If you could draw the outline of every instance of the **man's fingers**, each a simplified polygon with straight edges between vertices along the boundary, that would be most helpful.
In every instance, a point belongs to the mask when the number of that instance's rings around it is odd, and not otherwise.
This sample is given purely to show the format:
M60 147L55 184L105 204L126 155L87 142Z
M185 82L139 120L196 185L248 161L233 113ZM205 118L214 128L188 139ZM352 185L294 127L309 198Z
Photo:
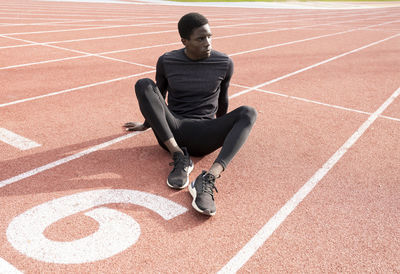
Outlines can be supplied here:
M124 124L124 127L132 127L136 125L136 123L132 122L128 122Z
M142 126L142 123L134 122L128 122L124 124L124 127L129 128L134 128Z
M144 130L143 124L142 123L134 122L128 122L124 124L123 127L125 127L126 131L140 131Z

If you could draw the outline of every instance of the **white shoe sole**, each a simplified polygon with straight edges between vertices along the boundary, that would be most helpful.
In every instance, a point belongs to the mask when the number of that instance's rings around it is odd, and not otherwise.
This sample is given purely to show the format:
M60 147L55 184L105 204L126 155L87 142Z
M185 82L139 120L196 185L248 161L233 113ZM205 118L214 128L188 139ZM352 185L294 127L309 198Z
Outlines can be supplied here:
M179 187L171 185L168 180L167 178L167 184L170 188L177 189L182 189L188 186L189 182L189 176L191 172L194 168L194 164L192 164L192 165L188 167L188 169L186 181L183 186Z
M197 193L196 189L191 185L194 185L195 181L193 181L189 186L188 188L191 195L193 199L192 203L192 207L198 212L209 216L213 216L217 213L216 212L212 212L212 213L207 210L202 210L199 208L198 207L196 203L195 202L195 198L196 200Z

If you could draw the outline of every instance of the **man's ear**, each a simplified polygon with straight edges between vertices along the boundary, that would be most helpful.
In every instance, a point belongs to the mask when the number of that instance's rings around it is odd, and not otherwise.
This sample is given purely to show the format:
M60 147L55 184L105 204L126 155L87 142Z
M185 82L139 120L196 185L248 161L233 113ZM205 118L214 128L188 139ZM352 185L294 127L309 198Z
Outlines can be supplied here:
M186 46L187 42L187 39L185 38L181 38L181 41L184 46Z

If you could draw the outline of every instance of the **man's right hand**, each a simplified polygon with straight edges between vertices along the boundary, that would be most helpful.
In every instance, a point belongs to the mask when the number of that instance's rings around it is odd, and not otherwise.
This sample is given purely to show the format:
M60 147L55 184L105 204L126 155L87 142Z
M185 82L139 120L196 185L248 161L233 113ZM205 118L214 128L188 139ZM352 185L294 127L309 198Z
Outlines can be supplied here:
M128 122L123 125L126 131L143 131L149 128L142 123L136 122Z

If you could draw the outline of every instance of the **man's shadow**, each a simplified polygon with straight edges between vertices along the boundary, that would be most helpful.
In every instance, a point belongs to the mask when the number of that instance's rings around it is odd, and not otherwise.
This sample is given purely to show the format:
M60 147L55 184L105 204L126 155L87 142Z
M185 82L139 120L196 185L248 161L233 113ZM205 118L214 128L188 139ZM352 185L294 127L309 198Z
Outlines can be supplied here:
M199 225L210 218L196 212L191 206L192 198L187 189L175 190L168 187L166 181L168 175L172 168L169 164L172 160L168 152L161 148L154 138L154 145L143 145L135 143L135 137L124 141L129 143L122 148L117 144L96 151L34 175L0 188L0 196L21 196L45 193L68 192L82 192L97 189L124 189L140 191L160 196L171 200L188 209L186 213L176 217L170 226L157 214L145 208L130 204L114 204L109 206L113 208L131 211L148 211L148 215L169 230L174 231L183 231ZM0 165L7 167L8 178L80 152L86 149L114 139L122 135L113 135L39 153L4 161ZM194 170L189 178L193 181L201 170ZM205 158L192 158L196 167ZM17 170L23 170L17 174L11 174Z

